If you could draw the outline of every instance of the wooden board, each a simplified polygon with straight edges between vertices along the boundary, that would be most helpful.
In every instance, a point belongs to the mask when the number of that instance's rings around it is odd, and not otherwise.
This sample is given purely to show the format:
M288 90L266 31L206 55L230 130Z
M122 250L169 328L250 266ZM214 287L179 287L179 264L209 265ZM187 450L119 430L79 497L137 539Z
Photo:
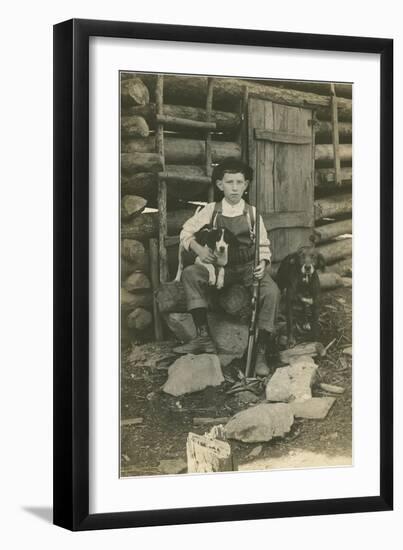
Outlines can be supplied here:
M308 244L314 223L313 127L311 122L313 115L312 110L276 104L270 101L256 98L249 98L249 161L255 172L254 182L250 191L250 198L252 205L256 202L255 185L256 179L259 179L259 200L263 218L269 233L272 251L272 261L277 262L304 244Z

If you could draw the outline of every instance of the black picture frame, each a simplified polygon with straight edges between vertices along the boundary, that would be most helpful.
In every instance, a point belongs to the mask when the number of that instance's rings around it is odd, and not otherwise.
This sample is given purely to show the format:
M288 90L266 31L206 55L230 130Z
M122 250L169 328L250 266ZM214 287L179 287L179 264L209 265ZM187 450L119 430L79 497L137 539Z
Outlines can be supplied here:
M291 33L241 29L73 19L54 26L54 523L71 530L84 530L301 516L391 510L393 506L393 216L393 39ZM381 221L380 372L380 481L379 494L364 497L272 503L265 503L93 514L89 512L89 206L89 39L93 36L272 47L381 54L380 194Z

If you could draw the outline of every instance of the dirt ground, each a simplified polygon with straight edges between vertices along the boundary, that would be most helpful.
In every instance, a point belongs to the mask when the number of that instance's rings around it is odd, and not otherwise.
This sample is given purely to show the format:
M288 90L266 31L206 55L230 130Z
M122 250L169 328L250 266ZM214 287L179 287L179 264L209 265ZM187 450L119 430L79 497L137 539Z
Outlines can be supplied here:
M167 378L167 369L176 357L171 351L176 341L135 346L122 355L121 380L121 477L130 476L172 474L186 472L186 441L189 431L203 435L211 427L195 425L194 418L207 417L217 418L229 417L251 405L242 401L241 394L233 396L226 393L238 378L238 369L244 367L238 359L222 369L226 380L221 386L178 397L170 396L159 390ZM351 464L352 440L352 370L351 357L343 353L343 349L351 345L351 328L352 288L345 287L325 292L321 296L321 342L326 346L333 341L325 357L314 359L319 366L317 383L312 388L312 396L330 395L319 388L320 381L345 388L344 394L336 396L336 401L324 420L296 419L289 434L283 438L277 438L262 444L231 441L233 454L240 470L346 465ZM259 403L265 400L262 384L262 392L259 396Z

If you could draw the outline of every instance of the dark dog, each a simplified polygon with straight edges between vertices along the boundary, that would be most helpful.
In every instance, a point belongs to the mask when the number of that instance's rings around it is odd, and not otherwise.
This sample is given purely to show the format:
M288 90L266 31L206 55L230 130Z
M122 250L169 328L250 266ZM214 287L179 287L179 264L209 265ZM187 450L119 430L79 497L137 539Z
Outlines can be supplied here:
M196 241L201 245L209 248L216 258L216 262L213 264L202 262L198 256L194 261L205 267L209 273L209 285L215 286L220 290L224 285L224 268L228 262L228 255L229 247L234 247L239 245L238 240L232 232L226 229L211 228L206 225L195 234ZM184 265L184 248L179 244L178 269L175 279L176 283L180 281ZM216 266L217 268L217 276L216 273Z
M325 261L323 256L315 250L314 246L309 246L301 247L298 251L285 257L281 263L276 278L278 286L281 291L285 290L288 347L292 347L296 342L294 334L294 309L297 304L302 305L305 311L310 309L311 313L311 324L307 323L305 328L311 328L311 337L313 341L317 341L319 334L319 305L318 301L320 292L320 282L317 270L325 271Z

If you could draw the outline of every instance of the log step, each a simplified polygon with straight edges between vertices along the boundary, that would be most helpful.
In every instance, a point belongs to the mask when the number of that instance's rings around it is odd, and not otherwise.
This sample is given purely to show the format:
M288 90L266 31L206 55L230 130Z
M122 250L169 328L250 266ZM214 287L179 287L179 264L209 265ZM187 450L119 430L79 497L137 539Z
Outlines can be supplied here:
M325 218L331 218L352 213L352 194L350 193L348 194L344 194L336 195L321 199L314 200L315 218L315 222Z

